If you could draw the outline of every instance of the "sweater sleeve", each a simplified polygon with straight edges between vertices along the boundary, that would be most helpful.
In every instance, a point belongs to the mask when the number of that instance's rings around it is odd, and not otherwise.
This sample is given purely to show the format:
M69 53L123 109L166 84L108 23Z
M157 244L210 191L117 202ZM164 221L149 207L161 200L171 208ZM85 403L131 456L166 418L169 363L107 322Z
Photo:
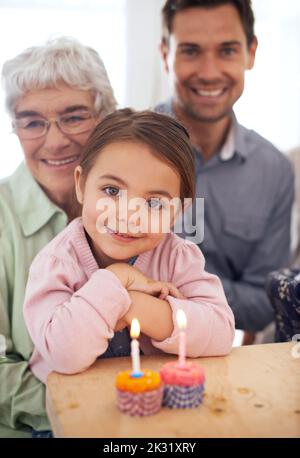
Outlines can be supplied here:
M20 322L18 319L19 313L12 308L12 295L9 286L9 276L7 272L7 266L5 259L11 256L11 248L0 234L0 437L31 437L31 428L41 430L50 428L45 409L45 387L33 374L28 366L28 361L24 360L20 354L16 351L12 337L13 329L17 329L22 336L23 330Z
M176 319L176 313L179 308L183 309L187 318L186 343L186 352L188 357L217 356L228 354L231 349L235 332L234 317L232 311L227 302L221 282L217 276L208 273L204 270L205 260L198 246L190 242L186 242L179 245L171 255L169 264L171 273L170 280L181 292L186 299L177 299L170 296L166 297L172 309L174 329L172 335L162 342L152 341L154 346L167 353L177 354L179 345L179 331Z
M24 316L31 337L38 351L52 371L70 374L82 371L91 365L107 348L109 339L113 337L116 323L128 310L130 303L129 295L116 276L111 272L105 269L99 269L84 283L79 267L73 263L64 261L53 256L38 256L31 267L25 296L24 311Z

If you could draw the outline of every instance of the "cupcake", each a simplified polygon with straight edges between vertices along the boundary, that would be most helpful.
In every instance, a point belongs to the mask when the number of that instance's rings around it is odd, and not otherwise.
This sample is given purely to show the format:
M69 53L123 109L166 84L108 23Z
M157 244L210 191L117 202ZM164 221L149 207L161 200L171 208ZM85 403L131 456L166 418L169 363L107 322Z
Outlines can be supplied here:
M205 380L204 371L197 363L187 362L183 365L179 365L177 361L175 362L169 362L163 365L160 371L161 379L164 385L163 406L166 406L170 408L189 408L196 407L202 403L204 388L204 384Z
M117 397L117 403L118 407L122 412L132 416L145 416L154 414L162 407L163 387L161 382L161 378L158 372L148 370L144 370L141 376L137 377L133 375L131 371L124 371L118 374L116 379Z

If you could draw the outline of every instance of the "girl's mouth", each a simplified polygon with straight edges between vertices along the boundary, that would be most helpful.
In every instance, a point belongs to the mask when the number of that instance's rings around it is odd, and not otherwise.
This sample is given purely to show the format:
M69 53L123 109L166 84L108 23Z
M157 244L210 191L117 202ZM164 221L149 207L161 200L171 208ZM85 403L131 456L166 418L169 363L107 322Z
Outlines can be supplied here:
M117 232L112 230L106 226L107 231L109 235L116 240L121 241L127 243L134 241L135 241L138 237L131 236L127 234Z

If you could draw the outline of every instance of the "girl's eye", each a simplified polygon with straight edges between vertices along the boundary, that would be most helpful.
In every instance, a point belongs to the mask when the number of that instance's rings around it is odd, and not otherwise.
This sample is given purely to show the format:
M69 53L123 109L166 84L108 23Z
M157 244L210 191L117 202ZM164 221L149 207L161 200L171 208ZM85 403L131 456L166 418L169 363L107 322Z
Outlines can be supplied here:
M114 197L118 196L119 192L120 192L119 188L114 187L110 186L103 189L103 191L108 195L112 197Z
M151 199L147 201L149 208L154 209L158 209L156 210L163 208L163 204L161 200L162 199L156 198L151 198Z

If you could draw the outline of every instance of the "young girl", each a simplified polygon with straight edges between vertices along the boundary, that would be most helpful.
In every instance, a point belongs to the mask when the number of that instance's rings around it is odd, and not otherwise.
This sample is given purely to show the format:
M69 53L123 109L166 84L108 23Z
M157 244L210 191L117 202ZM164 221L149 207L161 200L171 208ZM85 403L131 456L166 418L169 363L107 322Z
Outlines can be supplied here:
M170 117L149 111L140 112L124 109L109 115L96 128L87 143L80 166L75 169L76 196L82 207L82 217L75 220L40 252L31 266L25 299L24 312L26 322L35 347L30 363L33 373L44 382L51 370L69 374L85 370L99 357L130 355L128 328L133 318L138 318L141 328L140 346L145 355L160 351L176 354L178 350L179 332L176 321L176 312L180 308L186 312L188 327L186 352L189 357L224 355L230 351L234 335L234 317L226 300L220 280L204 270L204 258L198 246L177 236L171 230L178 212L167 204L176 199L194 198L194 159L187 132L179 123ZM168 210L170 214L169 232L162 220ZM142 212L133 212L137 198ZM124 196L128 202L124 206Z

